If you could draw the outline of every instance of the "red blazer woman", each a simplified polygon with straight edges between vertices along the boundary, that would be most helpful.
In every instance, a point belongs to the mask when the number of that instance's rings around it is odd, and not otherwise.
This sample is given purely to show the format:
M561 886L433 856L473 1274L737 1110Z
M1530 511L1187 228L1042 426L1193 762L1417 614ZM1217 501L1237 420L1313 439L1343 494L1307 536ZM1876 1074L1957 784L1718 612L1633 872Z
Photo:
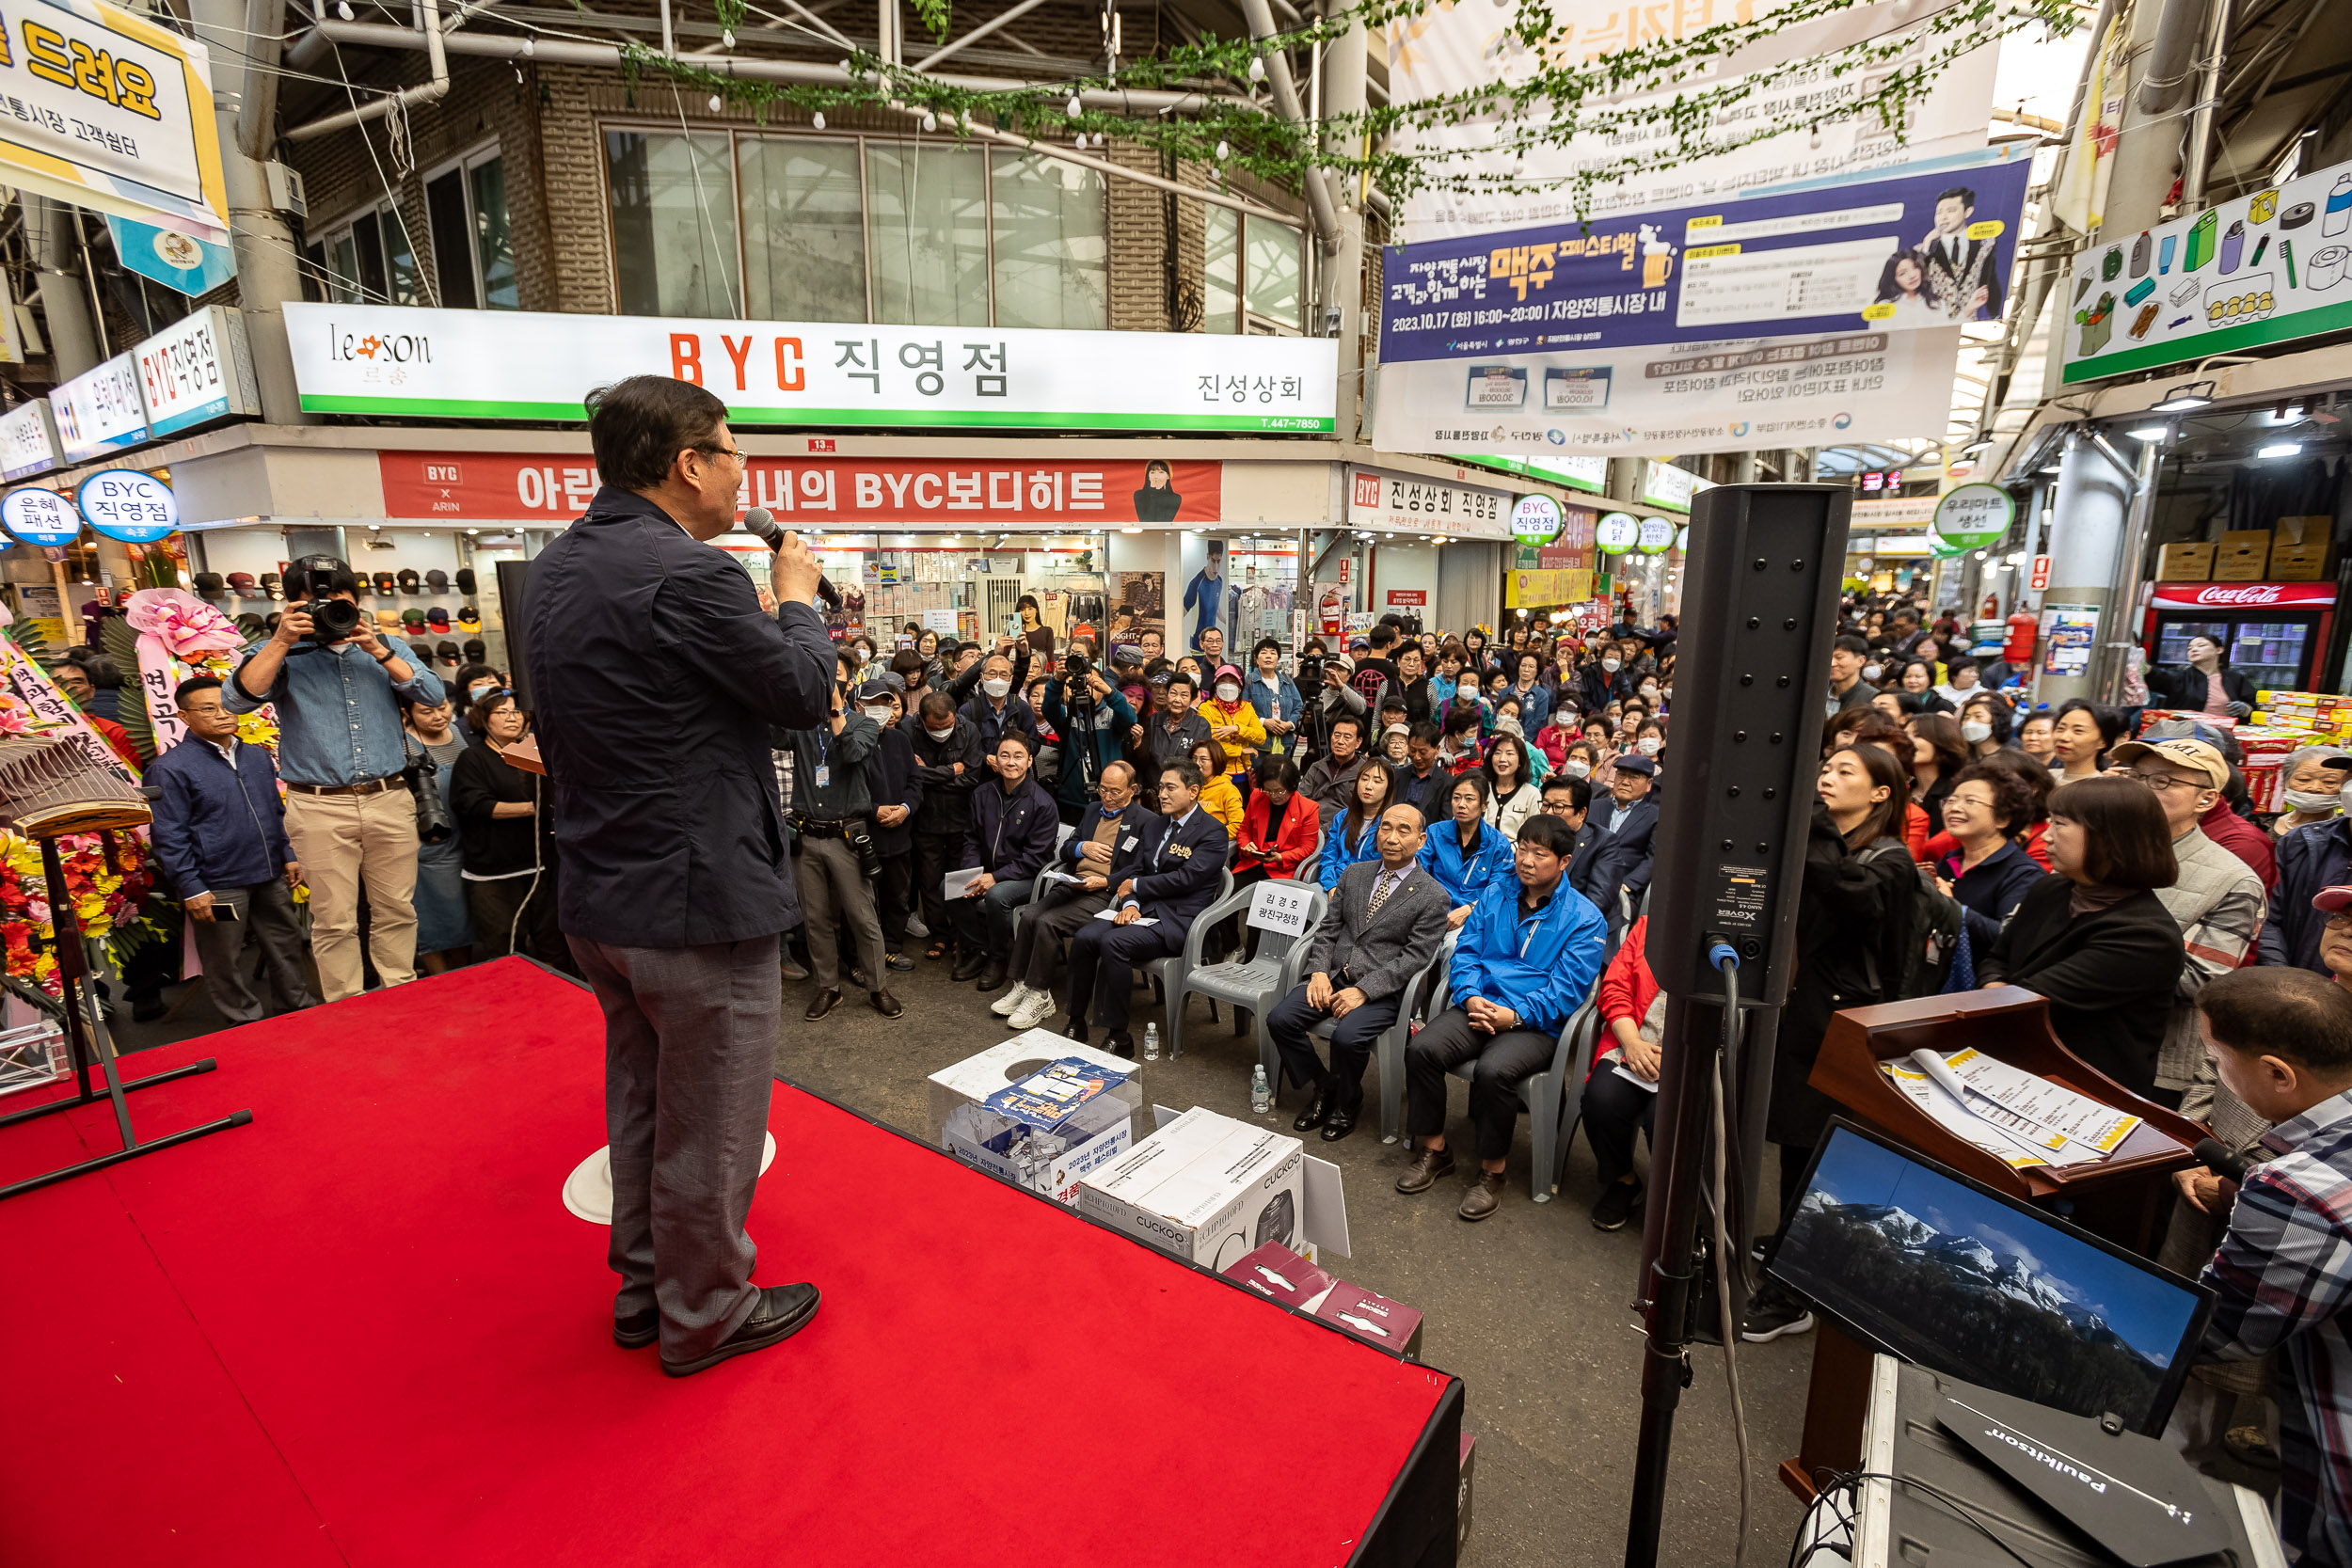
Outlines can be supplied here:
M1602 1022L1602 1033L1595 1051L1592 1070L1598 1070L1606 1054L1618 1047L1610 1026L1619 1018L1630 1018L1637 1026L1645 1018L1661 989L1646 960L1646 915L1635 920L1597 982L1596 1000Z
M1236 875L1260 870L1274 879L1296 879L1302 866L1319 857L1321 847L1320 818L1315 802L1298 790L1291 795L1279 822L1269 828L1269 800L1263 789L1253 791L1246 808L1240 838L1242 845L1272 846L1271 856L1256 856L1237 847L1233 865Z

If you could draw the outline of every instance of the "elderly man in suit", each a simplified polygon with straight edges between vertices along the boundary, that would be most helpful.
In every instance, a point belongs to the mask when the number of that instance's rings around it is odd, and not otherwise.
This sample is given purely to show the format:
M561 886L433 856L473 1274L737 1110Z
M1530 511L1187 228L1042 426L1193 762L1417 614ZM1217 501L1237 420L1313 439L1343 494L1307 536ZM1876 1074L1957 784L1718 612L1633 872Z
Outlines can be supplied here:
M1649 798L1657 767L1653 759L1636 752L1615 758L1612 793L1594 801L1587 823L1592 834L1588 859L1584 851L1574 856L1571 885L1603 912L1613 934L1622 932L1628 921L1620 893L1628 894L1636 911L1651 879L1658 806Z
M1450 896L1418 862L1426 832L1417 807L1395 804L1383 813L1376 831L1379 860L1360 862L1343 871L1308 953L1306 979L1269 1012L1266 1022L1290 1082L1315 1091L1308 1106L1294 1121L1295 1131L1321 1128L1324 1141L1337 1141L1352 1132L1362 1101L1361 1079L1375 1039L1395 1023L1405 987L1435 956L1446 934ZM1328 1071L1322 1068L1309 1031L1325 1015L1335 1020Z
M1161 816L1148 825L1127 876L1116 885L1110 904L1112 920L1089 920L1073 941L1069 958L1069 1037L1085 1042L1090 1005L1108 1032L1103 1048L1131 1057L1136 1050L1128 1026L1134 966L1182 951L1191 922L1213 902L1232 845L1222 825L1197 804L1204 781L1191 761L1174 761L1163 767L1157 786Z
M749 576L710 541L733 527L747 461L727 429L725 404L699 386L642 374L590 394L590 437L603 483L583 515L534 559L527 609L529 665L555 822L562 929L606 1018L606 1101L613 1196L608 1260L623 1283L614 1304L613 1340L626 1349L659 1344L664 1371L683 1376L788 1338L816 1315L820 1292L809 1282L756 1287L750 1279L757 1251L744 1227L757 1181L781 1020L780 933L800 922L769 728L809 729L829 719L836 673L835 652L813 606L820 568L796 535L787 535L768 572L778 610L765 612Z
M1152 819L1150 810L1138 800L1135 770L1122 760L1102 768L1096 800L1089 805L1075 832L1056 855L1056 869L1073 880L1054 882L1020 922L1012 942L1010 972L1019 977L1013 989L992 1005L992 1012L1008 1018L1012 1028L1023 1031L1043 1024L1054 1006L1052 980L1061 941L1073 939L1109 904L1113 886L1126 879Z

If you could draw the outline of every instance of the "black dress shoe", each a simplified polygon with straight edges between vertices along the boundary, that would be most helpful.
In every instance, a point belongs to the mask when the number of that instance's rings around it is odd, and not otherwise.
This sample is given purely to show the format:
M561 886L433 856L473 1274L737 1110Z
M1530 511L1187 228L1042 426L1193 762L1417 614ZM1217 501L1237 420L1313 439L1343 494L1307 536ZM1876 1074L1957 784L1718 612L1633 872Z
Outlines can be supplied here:
M869 1000L873 1008L886 1018L895 1019L901 1017L904 1010L902 1005L888 990L875 990L869 993Z
M960 959L950 973L950 980L954 983L963 983L971 981L979 975L986 962L984 956L971 955Z
M1318 1084L1309 1102L1294 1120L1293 1130L1303 1132L1324 1125L1331 1107L1331 1092L1327 1086Z
M796 1284L761 1289L759 1302L742 1324L714 1350L691 1361L677 1363L663 1358L663 1370L673 1377L682 1377L703 1370L735 1355L764 1349L789 1338L813 1320L820 1303L820 1292L810 1283Z
M613 1329L613 1340L620 1348L632 1350L650 1346L659 1339L660 1317L658 1308L650 1308L626 1318L615 1318Z
M1068 1037L1083 1044L1088 1042L1089 1035L1089 1025L1083 1021L1075 1018L1072 1018L1066 1021L1063 1033Z
M977 989L983 991L994 991L1002 989L1007 980L1008 965L1005 961L992 958L978 978Z
M1131 1059L1136 1056L1136 1044L1131 1035L1125 1030L1114 1030L1106 1037L1101 1049Z
M804 1013L804 1022L817 1022L828 1015L842 1001L842 992L836 988L830 988L819 991L810 1004Z
M1335 1142L1349 1135L1356 1128L1358 1111L1334 1107L1325 1117L1320 1136L1323 1141Z

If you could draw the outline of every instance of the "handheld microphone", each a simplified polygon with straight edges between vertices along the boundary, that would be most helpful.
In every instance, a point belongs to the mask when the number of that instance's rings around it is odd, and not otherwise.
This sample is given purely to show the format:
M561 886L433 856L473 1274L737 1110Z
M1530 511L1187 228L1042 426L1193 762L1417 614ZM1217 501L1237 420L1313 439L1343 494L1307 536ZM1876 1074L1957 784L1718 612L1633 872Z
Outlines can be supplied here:
M743 529L762 540L773 550L781 552L786 535L771 510L764 507L754 507L745 513L742 522ZM837 588L820 575L816 590L818 596L831 610L838 611L842 607L842 595Z
M2235 1154L2216 1139L2209 1138L2199 1141L2193 1151L2194 1155L2213 1175L2241 1186L2252 1163L2249 1158Z

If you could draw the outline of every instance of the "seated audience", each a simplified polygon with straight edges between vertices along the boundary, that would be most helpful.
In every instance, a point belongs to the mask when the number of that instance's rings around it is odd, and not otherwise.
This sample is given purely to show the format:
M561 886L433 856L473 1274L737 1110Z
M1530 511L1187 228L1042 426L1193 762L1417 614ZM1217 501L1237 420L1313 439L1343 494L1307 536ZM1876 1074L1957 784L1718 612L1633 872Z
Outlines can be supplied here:
M1421 855L1421 863L1445 890L1449 902L1448 928L1459 928L1468 918L1481 893L1493 881L1512 879L1516 860L1514 843L1486 823L1486 784L1484 773L1464 774L1454 782L1451 818L1432 825Z
M1037 874L1047 866L1057 845L1060 819L1055 801L1030 771L1036 744L1025 730L1005 729L993 749L994 777L983 781L970 795L971 825L959 869L978 868L979 873L948 906L962 954L948 978L955 984L977 978L980 990L993 991L1003 986L1009 967L1014 911L1029 901Z
M1607 794L1593 798L1589 822L1596 847L1581 867L1577 890L1602 911L1613 932L1624 928L1629 902L1636 911L1649 885L1654 857L1654 835L1658 818L1658 804L1649 799L1657 764L1638 752L1615 758L1613 783Z
M1653 1134L1666 998L1645 961L1646 917L1635 919L1601 977L1596 996L1604 1032L1585 1085L1581 1124L1593 1148L1602 1190L1589 1216L1594 1227L1604 1231L1620 1229L1640 1207L1645 1190L1632 1166L1636 1133Z
M1103 1048L1131 1057L1136 1050L1128 1026L1135 966L1182 951L1191 922L1214 901L1232 846L1219 824L1198 805L1203 780L1196 765L1180 761L1163 768L1159 782L1160 816L1148 825L1128 874L1114 886L1112 921L1089 920L1073 940L1069 960L1069 1016L1065 1033L1086 1043L1090 1017L1108 1031Z
M1016 1031L1037 1027L1049 1017L1055 1004L1051 988L1060 942L1070 939L1109 903L1110 888L1124 876L1144 835L1151 813L1137 801L1134 769L1122 761L1106 764L1100 776L1099 799L1089 806L1072 837L1056 852L1054 866L1074 881L1051 880L1041 897L1016 919L1009 969L1017 984L990 1006L993 1013L1006 1017Z
M1383 812L1398 800L1398 773L1377 759L1366 763L1356 772L1351 799L1344 809L1331 819L1321 850L1318 879L1327 894L1335 889L1339 879L1347 866L1376 857L1376 826Z

